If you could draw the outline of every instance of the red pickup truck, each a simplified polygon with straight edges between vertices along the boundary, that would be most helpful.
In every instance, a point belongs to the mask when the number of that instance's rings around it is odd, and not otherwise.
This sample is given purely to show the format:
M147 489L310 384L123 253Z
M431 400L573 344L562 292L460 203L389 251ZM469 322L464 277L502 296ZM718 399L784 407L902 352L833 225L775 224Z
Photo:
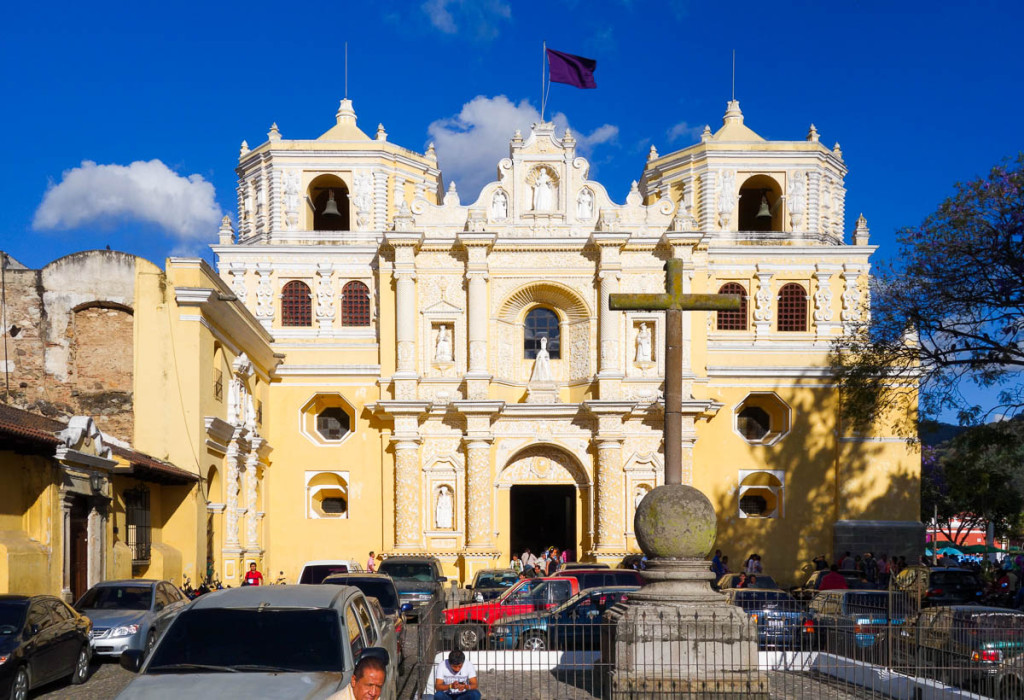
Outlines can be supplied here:
M444 610L445 638L454 638L455 644L462 649L474 649L486 636L487 629L495 621L503 617L552 608L566 601L580 591L578 579L571 577L548 577L523 580L509 589L497 599L482 603L468 604Z

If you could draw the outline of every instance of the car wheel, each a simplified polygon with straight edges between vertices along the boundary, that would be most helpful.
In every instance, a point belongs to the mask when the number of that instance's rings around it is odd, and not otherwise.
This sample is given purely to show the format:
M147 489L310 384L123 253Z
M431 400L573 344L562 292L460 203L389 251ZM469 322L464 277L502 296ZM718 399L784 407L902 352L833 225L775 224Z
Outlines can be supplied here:
M148 658L152 652L156 642L156 634L154 630L150 630L147 636L146 643L144 649L144 658Z
M456 634L456 647L462 650L473 650L477 648L480 643L482 635L482 630L479 626L473 625L465 625L460 628Z
M11 696L12 700L27 700L30 685L28 671L23 665L17 669L12 687Z
M89 678L90 650L89 644L84 644L80 650L76 662L75 667L71 676L71 683L76 685L84 683Z
M1024 696L1024 682L1017 678L1013 677L1007 677L1000 683L998 695L999 700L1018 700Z
M530 651L544 651L550 649L546 638L542 633L534 631L526 633L521 642L521 648Z

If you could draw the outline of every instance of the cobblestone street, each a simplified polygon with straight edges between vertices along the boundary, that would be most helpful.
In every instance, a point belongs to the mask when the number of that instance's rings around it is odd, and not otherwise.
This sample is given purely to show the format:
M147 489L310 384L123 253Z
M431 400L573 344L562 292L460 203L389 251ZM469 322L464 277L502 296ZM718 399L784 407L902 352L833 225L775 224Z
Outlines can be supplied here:
M108 700L115 697L135 676L121 667L117 662L112 660L92 663L89 680L83 685L75 686L66 681L61 681L47 685L34 691L30 697L40 699Z

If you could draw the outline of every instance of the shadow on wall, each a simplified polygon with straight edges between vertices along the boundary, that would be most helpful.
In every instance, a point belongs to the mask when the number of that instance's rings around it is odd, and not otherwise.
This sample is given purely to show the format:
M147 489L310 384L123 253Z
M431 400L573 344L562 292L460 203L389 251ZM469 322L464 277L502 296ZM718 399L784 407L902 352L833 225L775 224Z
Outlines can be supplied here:
M913 562L923 550L923 528L920 524L920 452L918 446L899 439L844 435L835 391L827 396L801 399L782 395L792 409L792 428L772 445L749 444L745 447L757 468L719 482L709 496L719 509L716 546L729 556L730 571L740 571L749 554L760 553L765 573L775 576L782 585L801 583L813 568L812 558L823 553L831 564L842 552L832 551L840 547L856 554L903 555ZM730 440L743 440L730 426ZM741 492L750 499L741 510ZM910 521L906 526L894 526L891 521ZM718 416L731 422L731 414ZM755 512L765 507L764 516Z

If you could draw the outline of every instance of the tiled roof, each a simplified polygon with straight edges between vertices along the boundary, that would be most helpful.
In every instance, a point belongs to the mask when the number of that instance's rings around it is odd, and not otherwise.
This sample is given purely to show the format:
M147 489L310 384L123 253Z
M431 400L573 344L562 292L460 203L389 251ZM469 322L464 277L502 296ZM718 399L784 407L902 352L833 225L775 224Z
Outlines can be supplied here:
M111 445L112 452L131 463L133 475L139 478L170 484L180 484L193 483L199 481L199 477L195 474L137 451L115 445Z
M67 426L56 420L52 419L4 404L0 404L0 435L4 434L24 438L41 444L56 445L61 441L54 434Z

